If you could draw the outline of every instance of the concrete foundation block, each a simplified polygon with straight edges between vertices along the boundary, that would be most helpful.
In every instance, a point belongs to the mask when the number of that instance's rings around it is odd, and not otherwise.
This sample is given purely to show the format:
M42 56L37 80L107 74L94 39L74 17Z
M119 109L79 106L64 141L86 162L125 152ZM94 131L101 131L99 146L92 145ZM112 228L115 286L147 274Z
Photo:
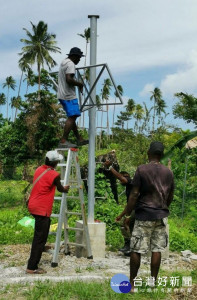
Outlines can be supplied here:
M104 223L88 223L88 225L90 240L91 247L93 258L104 258L105 256L106 233L106 224ZM76 257L87 257L87 250L81 247L76 247ZM84 233L80 231L76 231L76 243L85 243ZM83 228L83 221L81 220L76 222L76 228Z

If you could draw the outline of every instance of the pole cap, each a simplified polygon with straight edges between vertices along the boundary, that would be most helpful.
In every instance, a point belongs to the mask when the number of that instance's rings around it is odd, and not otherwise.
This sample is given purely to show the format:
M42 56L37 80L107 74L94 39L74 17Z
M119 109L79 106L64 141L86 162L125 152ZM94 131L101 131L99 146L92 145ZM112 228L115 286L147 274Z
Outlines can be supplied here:
M97 17L95 18L100 18L100 16L98 15L88 15L88 18Z

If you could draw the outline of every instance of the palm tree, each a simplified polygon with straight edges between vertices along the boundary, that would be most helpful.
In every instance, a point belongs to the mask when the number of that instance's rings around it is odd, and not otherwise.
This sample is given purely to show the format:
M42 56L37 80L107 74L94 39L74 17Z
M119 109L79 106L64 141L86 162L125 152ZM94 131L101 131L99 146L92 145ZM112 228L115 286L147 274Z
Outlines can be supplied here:
M15 108L15 116L14 120L16 120L16 114L18 109L19 109L21 102L21 97L19 96L17 97L12 97L11 100L11 108Z
M37 64L38 78L38 90L40 90L40 79L41 67L44 67L44 63L46 63L49 69L49 70L56 65L56 63L52 57L51 58L50 52L56 53L57 52L61 53L60 48L56 46L57 43L55 39L56 35L55 34L51 34L47 32L48 28L48 25L42 21L39 21L38 25L37 26L35 25L31 22L33 34L25 28L22 29L25 30L25 31L29 39L21 39L20 41L24 43L25 45L22 49L21 53L18 54L22 56L18 63L25 62L31 65L35 63Z
M30 70L27 70L26 76L23 81L26 81L27 82L26 93L26 94L28 93L28 89L30 85L33 86L34 84L35 76L32 70L33 69L28 69Z
M117 122L115 123L117 126L121 126L122 129L124 129L124 124L126 121L128 125L128 121L130 120L131 116L126 110L126 112L124 111L120 111L120 115L117 116ZM128 130L128 126L127 125L127 130Z
M144 114L144 110L141 104L137 104L135 107L135 111L134 116L136 120L135 124L136 134L138 129L140 134L140 131L139 123L142 119Z
M123 89L121 85L118 85L117 87L118 91L121 96L123 95ZM113 115L112 128L114 126L115 118L115 108L116 104L115 104L114 105L113 111ZM118 96L117 92L113 93L115 94L115 102L116 103L116 99Z
M103 84L102 93L101 95L102 101L105 100L106 100L106 102L108 101L110 94L112 84L110 79L108 78L106 79L105 79ZM107 117L107 134L109 138L109 118L108 109L108 105L106 105Z
M155 121L156 111L158 103L158 100L159 102L162 98L162 94L160 89L156 87L154 90L155 91L151 91L152 95L150 98L150 100L154 100L153 109L153 115L152 130L152 134L154 133L155 127Z
M131 117L133 114L135 110L135 101L132 99L128 99L127 105L124 107L126 107L126 111L130 117L129 119L131 119ZM128 122L127 124L127 130L128 128Z
M156 110L156 112L158 116L158 124L162 123L161 122L161 118L162 118L161 114L164 113L165 115L165 109L167 106L164 100L162 99L158 99Z
M9 103L9 92L10 88L13 90L15 90L16 85L16 81L14 80L12 76L8 76L10 77L7 77L5 83L3 83L3 88L7 87L7 100L6 98L7 106L7 121L8 119Z
M142 125L142 130L143 130L145 129L148 134L150 130L149 120L150 122L150 115L152 108L153 110L152 106L149 110L147 107L146 103L144 102L143 101L144 107L144 111L145 115L144 117L144 121Z
M1 93L0 96L0 105L2 105L6 104L6 97L4 93Z
M21 75L19 85L17 98L21 97L20 96L20 93L21 85L23 77L24 72L28 72L26 71L30 70L30 68L29 64L25 61L24 60L20 60L19 65L20 70L21 68ZM16 108L15 114L15 118L16 120L17 112L18 107L14 107Z
M86 40L86 44L85 59L84 66L86 66L87 53L88 45L88 44L90 40L90 27L88 27L88 28L84 30L84 34L77 34Z

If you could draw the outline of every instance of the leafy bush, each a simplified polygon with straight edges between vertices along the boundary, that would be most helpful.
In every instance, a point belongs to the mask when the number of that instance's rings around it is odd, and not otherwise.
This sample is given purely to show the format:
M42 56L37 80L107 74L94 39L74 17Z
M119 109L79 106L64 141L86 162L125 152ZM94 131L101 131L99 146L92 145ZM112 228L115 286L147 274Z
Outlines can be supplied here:
M16 223L25 216L29 215L26 210L20 207L16 207L18 208L13 208L12 210L8 209L2 209L0 213L0 244L18 244L31 243L33 235L33 228L31 227L26 228Z
M173 251L182 251L188 249L194 252L197 252L197 237L191 230L190 224L188 224L185 220L184 222L180 219L176 218L174 219L170 218L172 219L169 219L170 231L169 237L170 245L170 250Z
M7 207L12 207L17 205L21 205L23 202L23 198L24 196L23 191L25 187L26 187L28 183L25 181L15 181L11 180L9 181L1 181L0 184L0 208Z

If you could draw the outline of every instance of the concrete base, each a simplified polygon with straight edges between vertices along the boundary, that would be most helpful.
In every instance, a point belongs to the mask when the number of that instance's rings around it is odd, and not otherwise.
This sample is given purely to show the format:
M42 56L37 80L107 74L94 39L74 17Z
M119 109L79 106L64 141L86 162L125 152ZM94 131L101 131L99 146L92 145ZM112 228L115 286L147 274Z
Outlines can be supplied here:
M90 240L91 247L93 258L103 258L105 257L105 253L106 233L106 224L104 223L88 223L88 225ZM76 247L76 257L87 257L87 253L85 248L80 247ZM85 243L84 236L83 232L77 230L76 235L76 243ZM83 228L83 221L81 220L76 222L76 228Z

